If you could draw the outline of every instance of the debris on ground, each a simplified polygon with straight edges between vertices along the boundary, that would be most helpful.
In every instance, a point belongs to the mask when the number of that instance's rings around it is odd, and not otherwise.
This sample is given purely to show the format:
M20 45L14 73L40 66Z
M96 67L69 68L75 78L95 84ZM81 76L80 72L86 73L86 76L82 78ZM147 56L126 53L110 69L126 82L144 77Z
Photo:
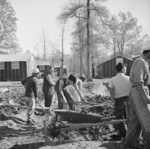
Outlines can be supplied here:
M8 148L15 149L35 149L39 148L44 149L50 149L45 147L45 138L43 129L44 125L43 123L45 120L48 124L52 119L53 111L47 110L44 111L40 109L35 110L33 118L35 120L35 124L31 126L27 125L26 120L27 119L26 112L27 108L22 108L26 106L26 102L24 96L24 91L25 91L24 87L15 84L15 86L11 86L5 93L1 93L0 100L0 146L6 149ZM83 86L83 94L90 106L85 107L81 108L81 112L93 113L101 115L103 117L110 117L114 115L114 106L111 99L110 100L108 89L103 85L99 83L92 82L88 83L86 82ZM110 136L105 135L106 140L99 142L89 141L89 142L78 136L76 138L74 132L70 132L72 133L72 139L70 143L65 142L61 144L52 144L48 145L55 149L56 148L63 148L70 149L68 148L77 149L75 148L81 149L83 148L88 149L95 148L104 149L102 148L109 149L122 149L122 146L120 142L116 142L117 144L112 144L112 140L110 143L108 139L106 139ZM40 83L39 88L40 88L38 96L40 103L44 103L43 99L44 99L42 91L42 87ZM103 127L106 132L111 126ZM57 102L53 103L57 105Z

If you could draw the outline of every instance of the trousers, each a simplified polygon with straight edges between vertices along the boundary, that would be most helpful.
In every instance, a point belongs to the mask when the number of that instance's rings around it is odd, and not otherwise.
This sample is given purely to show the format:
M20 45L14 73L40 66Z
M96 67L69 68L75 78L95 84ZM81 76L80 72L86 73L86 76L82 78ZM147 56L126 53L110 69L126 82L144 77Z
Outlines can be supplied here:
M142 128L137 114L134 102L134 100L138 100L142 102L142 103L144 102L140 93L136 87L132 87L130 92L129 99L127 103L127 112L128 110L127 116L128 114L127 119L127 126L128 128L125 140L125 145L132 144L136 144L134 143L138 142L140 134L142 130ZM144 90L148 93L146 90L146 89ZM146 109L146 106L145 107Z
M27 119L30 120L33 113L35 109L35 99L33 98L27 97L25 98L26 102L27 106L28 106L27 113Z
M123 96L125 97L122 97L115 99L115 113L114 113L116 117L116 119L122 119L126 118L126 104L125 103L127 102L128 96ZM121 123L114 125L114 128L119 131L120 134L124 139L126 135L126 124L124 123Z
M66 99L69 106L70 111L71 110L75 110L75 106L73 98L68 90L69 89L65 89L64 88L63 93ZM63 109L63 100L59 91L57 89L56 94L57 92L58 103L58 107L59 109Z
M54 96L54 92L50 90L46 90L44 91L43 91L45 102L45 107L50 107L52 103Z

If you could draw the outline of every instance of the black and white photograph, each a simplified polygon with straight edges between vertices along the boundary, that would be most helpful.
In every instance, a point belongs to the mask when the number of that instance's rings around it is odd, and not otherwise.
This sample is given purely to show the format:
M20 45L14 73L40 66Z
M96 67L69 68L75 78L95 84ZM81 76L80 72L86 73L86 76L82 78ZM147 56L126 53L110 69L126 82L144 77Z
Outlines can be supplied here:
M150 0L0 0L0 149L150 149L150 14Z

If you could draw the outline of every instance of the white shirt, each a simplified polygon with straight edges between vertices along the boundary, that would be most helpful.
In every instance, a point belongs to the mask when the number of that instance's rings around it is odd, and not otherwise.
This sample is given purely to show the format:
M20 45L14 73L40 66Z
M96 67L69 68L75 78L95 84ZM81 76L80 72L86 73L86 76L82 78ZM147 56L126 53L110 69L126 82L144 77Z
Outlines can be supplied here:
M77 86L80 91L82 90L82 81L79 79L77 79L77 83L76 81Z
M72 96L74 100L74 102L81 102L80 98L78 94L73 85L69 85L65 87L67 88L65 89L68 89Z
M109 85L109 87L114 89L114 98L121 98L119 97L129 96L129 93L131 88L131 84L129 80L129 79L130 78L123 73L118 73L116 76L111 78Z

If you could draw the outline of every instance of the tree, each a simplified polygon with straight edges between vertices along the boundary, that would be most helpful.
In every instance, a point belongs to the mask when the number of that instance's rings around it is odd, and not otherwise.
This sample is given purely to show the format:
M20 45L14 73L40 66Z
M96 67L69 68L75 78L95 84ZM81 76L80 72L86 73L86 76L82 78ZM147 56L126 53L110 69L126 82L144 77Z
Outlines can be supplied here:
M49 39L47 31L43 28L42 27L42 31L40 35L39 34L39 38L37 42L34 46L34 50L38 53L39 56L39 53L43 53L38 57L44 57L42 58L46 60L48 58L48 54L50 54L51 48L52 43Z
M142 37L140 36L139 38L135 38L135 39L130 41L127 46L128 46L127 52L128 51L129 52L131 57L133 56L131 55L140 55L141 54L141 50L143 43L144 43L150 40L150 36L149 38L148 34L143 35Z
M16 31L17 31L17 27L16 23L17 19L15 16L15 12L13 8L9 2L6 1L8 0L0 0L0 48L4 50L4 51L11 52L17 52L19 46L17 42Z
M86 22L86 45L87 51L86 49L87 59L86 61L87 65L87 78L89 81L92 80L91 73L91 36L90 27L93 22L91 20L91 13L94 14L96 15L94 16L98 16L103 23L105 22L105 18L108 16L108 12L106 8L106 7L101 6L101 2L105 1L103 0L95 1L87 0L85 4L85 2L80 0L81 1L77 1L73 3L72 3L66 7L58 18L59 20L63 20L75 17L76 18L81 18L82 20L82 22ZM84 50L82 49L80 48L80 50ZM81 38L81 36L78 37ZM82 25L81 27L83 27ZM79 30L81 30L80 28ZM81 47L80 45L79 47Z
M112 15L108 26L110 30L109 35L110 39L110 43L112 43L114 52L114 55L116 51L119 51L121 55L122 55L124 51L127 51L131 53L133 49L139 47L141 44L141 39L140 35L142 30L142 27L137 25L138 21L137 18L133 17L130 12L124 13L125 12L120 12L118 16L118 17L114 15L113 17Z
M92 78L91 73L91 56L90 41L90 0L87 0L87 76L89 81L91 81L91 76Z

